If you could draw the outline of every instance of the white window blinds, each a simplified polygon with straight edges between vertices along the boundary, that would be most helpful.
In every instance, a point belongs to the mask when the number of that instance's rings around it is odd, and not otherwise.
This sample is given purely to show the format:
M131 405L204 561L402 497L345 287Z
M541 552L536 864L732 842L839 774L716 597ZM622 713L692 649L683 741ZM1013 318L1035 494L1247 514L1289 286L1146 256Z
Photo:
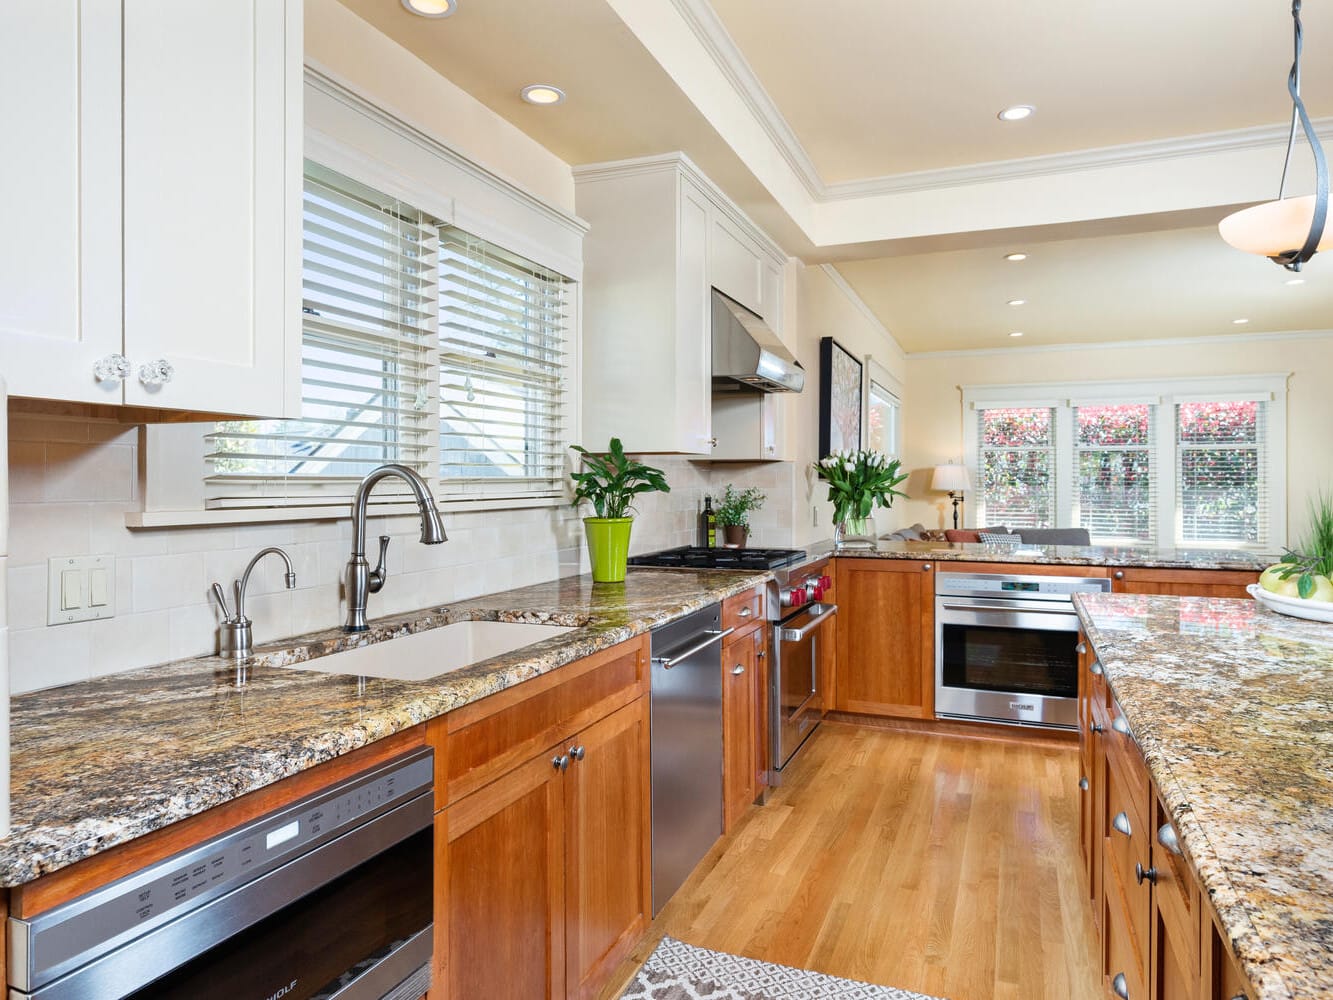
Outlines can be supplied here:
M978 434L981 481L978 526L1005 525L1014 528L1043 528L1055 526L1056 488L1056 427L1053 407L1004 407L978 409Z
M564 487L565 409L567 359L569 282L566 278L476 237L451 228L440 237L440 388L439 421L441 493L479 497L560 496Z
M1074 524L1088 529L1091 536L1104 544L1155 543L1156 536L1155 405L1148 403L1080 405L1073 408L1075 497Z
M329 485L331 494L347 495L347 484L384 462L401 462L429 475L435 386L434 382L438 228L420 212L316 165L307 163L304 188L303 242L302 418L294 421L223 421L209 437L209 504L234 506L248 496L288 495L291 481Z
M1181 402L1176 405L1176 469L1178 488L1178 534L1184 544L1243 543L1266 544L1269 500L1264 448L1267 440L1267 402L1251 401Z

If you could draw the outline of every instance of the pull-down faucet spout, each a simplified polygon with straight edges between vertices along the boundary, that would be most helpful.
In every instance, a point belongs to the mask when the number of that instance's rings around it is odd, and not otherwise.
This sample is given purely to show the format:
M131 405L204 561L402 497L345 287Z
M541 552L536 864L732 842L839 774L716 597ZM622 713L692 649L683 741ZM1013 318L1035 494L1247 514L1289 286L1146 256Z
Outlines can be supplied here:
M390 536L381 535L378 566L371 571L365 553L367 507L371 489L382 479L395 476L406 482L411 490L421 515L421 543L430 545L448 541L434 499L425 481L411 468L398 464L386 464L375 469L366 475L358 487L351 508L353 538L351 555L345 569L344 583L348 605L347 619L342 631L358 632L367 630L366 609L368 594L380 592L387 578L386 556Z

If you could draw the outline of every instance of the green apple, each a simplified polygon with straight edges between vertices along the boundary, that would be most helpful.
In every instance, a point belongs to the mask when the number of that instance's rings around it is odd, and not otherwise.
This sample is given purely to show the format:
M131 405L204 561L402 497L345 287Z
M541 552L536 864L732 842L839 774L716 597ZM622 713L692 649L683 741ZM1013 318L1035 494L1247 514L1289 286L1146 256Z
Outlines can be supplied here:
M1283 571L1291 568L1289 564L1281 563L1270 566L1264 570L1259 579L1260 587L1279 596L1298 597L1298 575L1294 574L1289 579L1283 579L1279 574Z
M1317 574L1312 577L1315 583L1315 591L1306 599L1317 601L1328 602L1333 603L1333 582L1326 576Z

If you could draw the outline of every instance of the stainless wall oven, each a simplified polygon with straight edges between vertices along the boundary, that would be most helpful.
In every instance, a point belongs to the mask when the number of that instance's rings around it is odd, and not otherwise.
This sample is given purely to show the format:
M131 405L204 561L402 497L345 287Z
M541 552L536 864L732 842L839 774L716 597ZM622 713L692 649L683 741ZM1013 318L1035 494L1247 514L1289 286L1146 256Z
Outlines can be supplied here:
M770 643L771 659L769 683L770 743L770 785L780 785L783 771L823 718L825 709L820 679L821 649L832 640L832 625L837 606L822 599L832 582L826 574L827 558L783 570L775 570L767 604L770 618L775 619Z
M935 581L936 714L941 717L1066 729L1077 729L1077 616L1072 603L1073 593L1110 591L1110 579L1053 576L986 574L937 570Z
M9 998L50 1000L166 1000L419 1000L431 984L433 848L433 757L424 749L386 763L29 919L9 920Z

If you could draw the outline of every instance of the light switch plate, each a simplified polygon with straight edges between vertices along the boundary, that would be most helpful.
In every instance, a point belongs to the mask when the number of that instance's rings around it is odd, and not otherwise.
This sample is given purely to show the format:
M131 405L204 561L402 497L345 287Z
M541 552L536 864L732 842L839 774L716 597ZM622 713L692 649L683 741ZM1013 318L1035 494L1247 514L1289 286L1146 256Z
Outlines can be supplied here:
M59 625L75 622L115 617L115 556L109 555L55 557L48 559L48 625Z

